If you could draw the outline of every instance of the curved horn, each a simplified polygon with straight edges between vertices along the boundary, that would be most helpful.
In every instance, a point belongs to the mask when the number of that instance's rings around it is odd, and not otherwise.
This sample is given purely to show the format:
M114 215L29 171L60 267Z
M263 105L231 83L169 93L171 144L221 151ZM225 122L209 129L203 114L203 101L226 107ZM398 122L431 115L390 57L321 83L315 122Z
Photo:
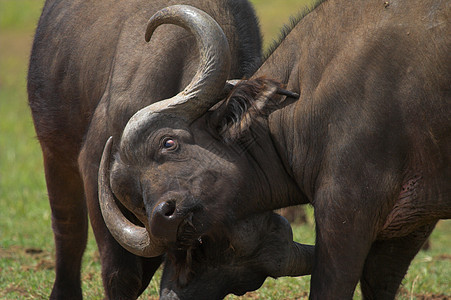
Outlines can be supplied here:
M194 7L186 5L175 5L163 9L154 14L149 21L147 27L145 37L146 41L150 41L151 36L157 27L163 24L173 24L184 28L194 35L199 48L199 67L195 75L189 85L178 95L182 96L178 99L181 103L172 103L175 104L185 104L191 106L188 111L194 110L202 114L217 102L217 96L223 89L230 70L230 51L226 36L216 21L206 13Z
M204 12L196 8L185 5L174 5L158 11L148 22L145 39L149 41L156 28L163 24L174 24L184 28L193 34L199 47L199 67L192 80L182 92L171 98L150 105L137 112L129 121L124 130L121 142L121 147L129 141L133 145L133 137L141 136L142 131L148 132L150 124L162 124L163 120L171 120L172 125L174 121L191 122L203 114L219 100L218 96L222 94L226 80L229 74L231 57L228 42L221 28L214 19Z
M112 145L112 137L110 137L106 143L102 156L98 177L99 201L102 214L105 222L110 232L119 244L130 252L136 255L146 257L155 257L163 254L165 250L163 246L151 239L149 234L144 227L137 226L129 221L121 212L115 202L113 194L110 188L110 182L108 173L110 157Z

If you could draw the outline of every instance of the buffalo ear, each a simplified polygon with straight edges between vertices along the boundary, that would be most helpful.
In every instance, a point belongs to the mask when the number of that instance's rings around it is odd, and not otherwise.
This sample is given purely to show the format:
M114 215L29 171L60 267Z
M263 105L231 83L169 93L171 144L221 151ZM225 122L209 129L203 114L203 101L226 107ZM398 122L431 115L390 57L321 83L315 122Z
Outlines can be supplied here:
M252 80L245 80L238 82L233 82L235 86L226 99L213 113L211 119L219 135L227 142L237 141L246 136L246 134L250 129L251 125L267 118L270 113L283 106L286 98L279 95L283 95L292 98L297 99L300 95L283 89L281 84L273 80L264 78L259 78Z

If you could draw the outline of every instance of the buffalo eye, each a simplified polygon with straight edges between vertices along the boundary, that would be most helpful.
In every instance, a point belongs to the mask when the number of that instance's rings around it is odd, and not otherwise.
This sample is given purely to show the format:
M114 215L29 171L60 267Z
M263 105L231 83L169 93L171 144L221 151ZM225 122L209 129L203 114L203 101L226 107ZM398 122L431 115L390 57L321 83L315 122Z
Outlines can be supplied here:
M166 150L176 150L178 146L177 142L173 139L171 138L164 138L162 142L162 147Z

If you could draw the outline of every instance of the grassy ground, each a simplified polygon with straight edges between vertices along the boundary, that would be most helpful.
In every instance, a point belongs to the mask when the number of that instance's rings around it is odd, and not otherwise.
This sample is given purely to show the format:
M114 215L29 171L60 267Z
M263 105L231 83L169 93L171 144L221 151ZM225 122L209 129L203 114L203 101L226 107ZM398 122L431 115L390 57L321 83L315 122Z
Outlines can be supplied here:
M26 69L33 31L42 6L43 0L0 0L0 299L47 299L50 292L54 277L54 251L50 212L45 189L40 148L36 139L26 99ZM451 221L441 221L431 237L431 250L419 254L414 261L403 283L399 299L451 299ZM265 37L265 46L276 35L280 26L288 20L288 16L296 12L307 1L285 0L272 1L266 0L254 0ZM309 286L309 276L301 278L284 278L276 280L268 279L260 290L245 295L243 299L306 299ZM83 274L83 290L85 299L102 299L102 286L100 278L100 266L96 246L91 233L84 259ZM294 226L296 240L313 243L314 237L312 221L311 216L307 225ZM156 299L158 294L158 274L141 299ZM358 291L355 298L360 299ZM227 299L236 299L230 295Z

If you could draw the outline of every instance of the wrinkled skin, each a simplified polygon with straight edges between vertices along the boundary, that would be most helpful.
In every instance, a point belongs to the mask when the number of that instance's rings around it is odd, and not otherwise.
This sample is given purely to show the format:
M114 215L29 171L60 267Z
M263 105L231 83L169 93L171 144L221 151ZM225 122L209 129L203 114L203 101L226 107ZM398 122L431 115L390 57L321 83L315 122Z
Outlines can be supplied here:
M173 119L163 124L148 122L147 138L144 144L135 138L131 144L116 138L120 146L114 160L111 174L112 188L122 201L137 199L140 195L123 193L124 183L141 186L145 192L144 206L170 201L174 212L189 220L189 226L182 222L175 239L181 247L193 247L200 236L213 234L217 225L248 217L252 213L290 205L310 202L314 206L316 223L316 243L310 295L311 299L351 299L359 279L365 299L393 299L411 261L433 229L438 219L451 218L450 168L451 152L450 87L451 67L449 60L450 44L448 30L451 17L449 1L392 1L386 8L378 2L368 0L349 5L336 1L325 1L298 22L249 81L236 87L228 100L189 123L183 122L183 114L175 114ZM256 79L262 76L277 80L301 95L297 101L276 95L277 83L264 79ZM138 175L122 179L127 170L136 170L141 165ZM247 288L254 289L262 279L257 278ZM193 278L193 290L199 290L201 285ZM216 296L226 292L218 285L218 290ZM195 267L204 270L201 264Z
M47 0L36 31L30 62L28 77L28 87L29 101L37 134L42 148L47 186L52 213L52 222L56 247L56 278L50 299L78 299L82 297L80 279L81 259L86 245L88 222L88 212L99 249L102 266L102 277L107 299L135 299L145 289L162 260L161 256L145 258L134 255L122 248L111 235L103 220L99 206L97 177L100 160L106 140L112 135L118 141L127 122L136 111L159 100L169 98L180 92L192 79L199 65L199 56L197 42L187 30L169 24L157 29L148 44L144 38L147 20L159 9L174 4L179 1L65 1ZM230 47L231 61L229 78L239 78L251 74L260 61L261 45L259 30L253 10L247 1L182 1L203 9L213 17L223 29ZM134 224L141 224L140 220L121 205L120 209Z

